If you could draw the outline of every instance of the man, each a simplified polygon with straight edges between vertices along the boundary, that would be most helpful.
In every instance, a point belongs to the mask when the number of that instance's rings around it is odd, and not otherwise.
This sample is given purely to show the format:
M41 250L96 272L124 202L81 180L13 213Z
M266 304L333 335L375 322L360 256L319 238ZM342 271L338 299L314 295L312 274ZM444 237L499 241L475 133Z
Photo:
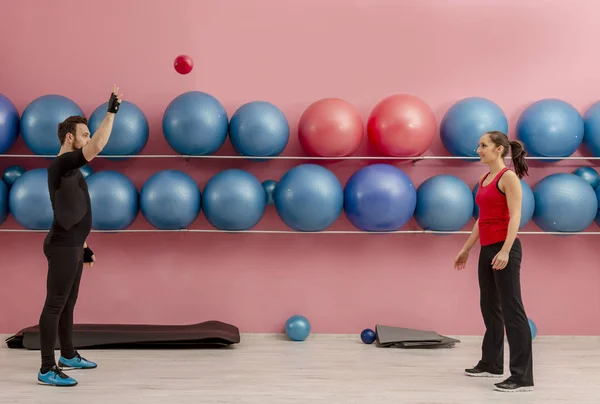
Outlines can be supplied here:
M88 369L95 368L96 364L83 358L75 351L72 340L73 314L84 264L91 267L95 260L95 256L85 241L92 228L92 216L90 199L86 182L79 169L98 155L108 142L113 126L115 115L119 109L122 97L118 92L118 87L114 86L109 102L107 113L91 140L86 118L79 116L71 116L58 125L58 136L61 146L58 155L48 168L48 186L54 215L54 219L50 230L44 241L44 253L48 259L47 293L45 302L39 321L41 344L41 367L38 374L38 383L53 386L76 386L77 381L63 373L61 369ZM60 344L61 356L57 367L54 355L57 333Z

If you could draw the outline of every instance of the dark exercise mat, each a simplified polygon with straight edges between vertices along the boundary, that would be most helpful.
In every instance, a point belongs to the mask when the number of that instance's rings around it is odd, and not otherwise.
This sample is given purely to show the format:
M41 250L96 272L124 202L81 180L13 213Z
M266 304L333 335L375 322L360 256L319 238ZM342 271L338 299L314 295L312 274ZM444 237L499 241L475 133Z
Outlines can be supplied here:
M202 323L186 325L145 325L123 324L75 324L73 328L73 342L76 349L86 348L117 349L166 349L217 348L239 343L240 339L239 329L232 325L218 321L208 321ZM12 336L6 339L7 347L15 349L40 350L39 326L35 325L24 329ZM55 349L59 349L59 341L57 336Z
M389 326L376 325L376 340L377 346L382 347L413 348L448 348L453 347L456 343L460 343L460 340L444 336L432 331Z

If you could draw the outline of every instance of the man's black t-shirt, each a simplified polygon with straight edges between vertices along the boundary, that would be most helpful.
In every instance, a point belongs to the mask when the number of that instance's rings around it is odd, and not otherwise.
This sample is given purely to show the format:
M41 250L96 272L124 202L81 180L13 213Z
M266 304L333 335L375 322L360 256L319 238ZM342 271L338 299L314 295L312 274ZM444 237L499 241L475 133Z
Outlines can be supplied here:
M45 240L47 244L58 246L83 246L92 226L92 217L91 204L87 184L79 168L88 163L81 149L59 155L50 165L48 169L48 185L54 216L51 228Z

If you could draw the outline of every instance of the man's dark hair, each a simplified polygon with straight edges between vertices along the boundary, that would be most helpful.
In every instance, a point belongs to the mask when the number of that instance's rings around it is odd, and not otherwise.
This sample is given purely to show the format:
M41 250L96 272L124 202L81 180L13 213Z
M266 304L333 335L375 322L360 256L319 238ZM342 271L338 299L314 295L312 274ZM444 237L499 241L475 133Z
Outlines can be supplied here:
M83 116L70 116L58 125L58 137L61 145L63 145L66 137L67 133L76 134L76 129L78 124L83 124L88 125L87 119Z

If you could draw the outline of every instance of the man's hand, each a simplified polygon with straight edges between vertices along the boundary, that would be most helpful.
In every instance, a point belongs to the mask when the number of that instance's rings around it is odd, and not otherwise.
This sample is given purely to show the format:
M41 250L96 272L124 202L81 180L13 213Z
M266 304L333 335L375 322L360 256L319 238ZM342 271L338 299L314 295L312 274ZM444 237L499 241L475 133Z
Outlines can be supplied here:
M93 251L87 245L84 249L84 266L91 268L96 260Z

